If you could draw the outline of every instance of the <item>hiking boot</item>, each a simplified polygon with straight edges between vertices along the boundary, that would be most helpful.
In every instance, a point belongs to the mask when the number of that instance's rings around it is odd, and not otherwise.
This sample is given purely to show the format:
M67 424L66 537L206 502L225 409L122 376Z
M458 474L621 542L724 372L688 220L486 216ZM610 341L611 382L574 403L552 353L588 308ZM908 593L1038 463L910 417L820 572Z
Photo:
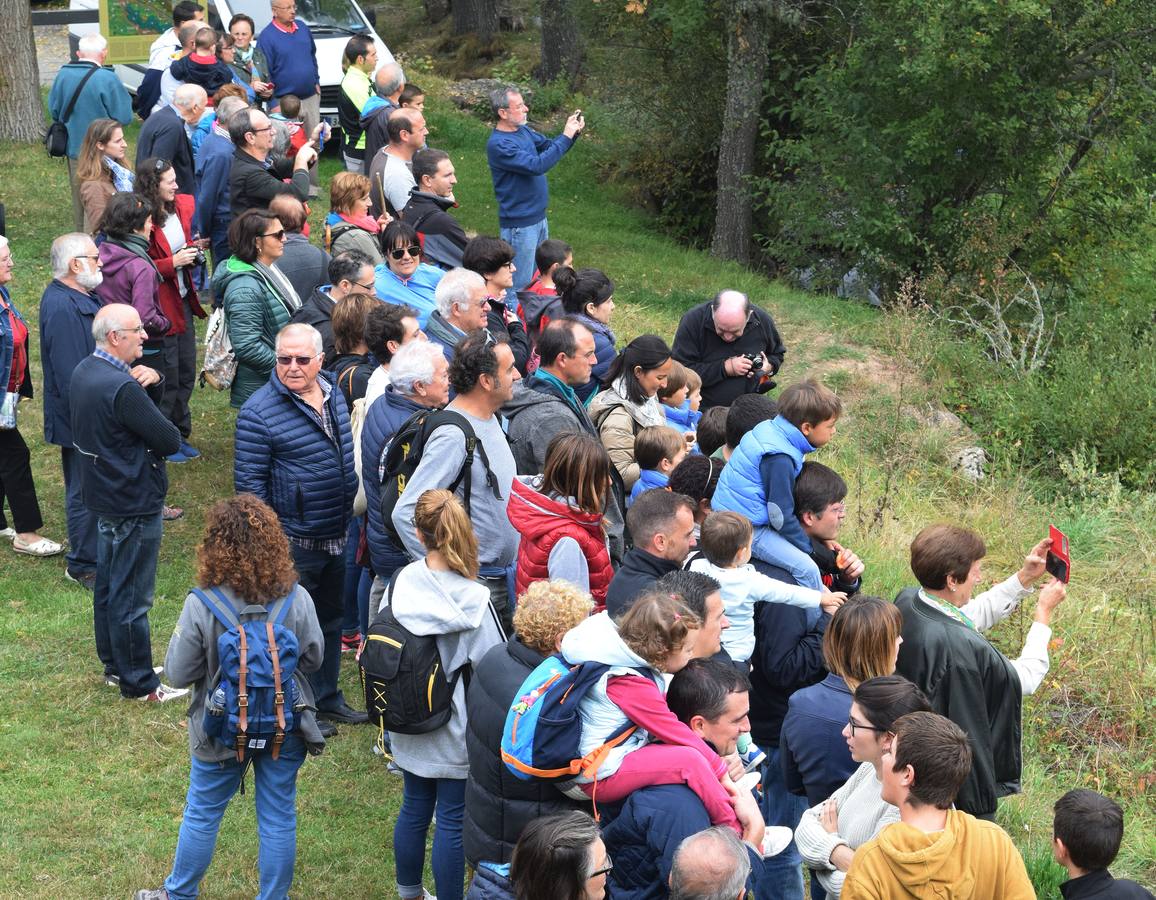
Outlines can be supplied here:
M369 720L367 713L355 710L343 701L340 705L331 709L317 710L317 719L330 721L335 723L352 724L366 724Z
M106 673L104 676L104 682L106 686L119 688L121 679L119 675L114 673ZM153 670L158 676L163 673L163 666L154 666Z
M154 703L163 703L178 699L188 694L190 689L176 689L161 683L158 687L148 694L134 698L130 698L138 701Z
M169 900L169 896L167 892L163 887L158 889L142 889L135 892L133 900Z

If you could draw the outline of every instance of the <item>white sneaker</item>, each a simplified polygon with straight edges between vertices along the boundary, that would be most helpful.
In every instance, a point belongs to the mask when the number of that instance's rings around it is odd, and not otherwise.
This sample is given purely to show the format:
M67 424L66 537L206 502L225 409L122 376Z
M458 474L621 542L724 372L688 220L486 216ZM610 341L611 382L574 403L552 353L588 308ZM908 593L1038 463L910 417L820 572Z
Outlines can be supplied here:
M762 845L763 858L769 858L775 856L784 851L789 845L793 839L793 830L783 826L767 826Z
M148 702L163 703L178 699L186 695L191 691L187 688L183 689L176 689L161 683L152 692L141 697L135 698L139 701Z

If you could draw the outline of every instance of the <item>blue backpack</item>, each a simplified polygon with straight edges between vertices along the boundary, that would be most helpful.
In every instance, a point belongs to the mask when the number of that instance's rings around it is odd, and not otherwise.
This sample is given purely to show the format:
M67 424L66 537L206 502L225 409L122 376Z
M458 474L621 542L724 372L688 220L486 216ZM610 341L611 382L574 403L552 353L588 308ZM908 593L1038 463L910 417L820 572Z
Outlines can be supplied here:
M283 625L296 589L296 584L288 595L267 606L250 604L237 612L228 598L217 588L208 589L212 597L195 587L193 591L226 629L217 640L219 668L213 680L205 712L204 727L206 734L235 749L239 763L245 761L245 756L271 749L273 759L277 759L286 734L296 727L304 701L295 677L300 647L295 633Z
M501 746L501 756L508 769L521 780L562 780L582 775L592 777L613 748L625 742L637 727L628 723L609 737L606 742L581 757L580 752L583 725L579 711L580 702L611 666L602 663L588 662L571 666L560 654L545 658L526 678L516 694L505 721ZM649 677L645 670L638 673Z

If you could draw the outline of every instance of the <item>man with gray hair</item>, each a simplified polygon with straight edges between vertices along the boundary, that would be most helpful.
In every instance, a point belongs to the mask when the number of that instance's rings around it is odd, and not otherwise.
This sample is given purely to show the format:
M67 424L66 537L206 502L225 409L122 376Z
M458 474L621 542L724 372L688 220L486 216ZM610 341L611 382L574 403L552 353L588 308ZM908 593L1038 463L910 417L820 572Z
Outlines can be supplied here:
M374 76L374 92L362 107L360 124L365 136L365 146L364 165L366 173L371 162L376 156L378 151L388 144L387 122L391 111L400 108L399 97L407 82L403 70L395 61L380 66Z
M249 209L266 208L274 196L281 193L291 193L303 202L308 199L310 188L309 169L317 160L316 144L321 127L320 123L292 160L274 157L271 163L266 164L273 147L273 132L270 118L263 112L255 108L244 108L230 118L228 130L235 149L229 178L230 206L234 217Z
M247 106L245 100L237 97L226 97L216 105L216 116L208 136L203 140L197 153L195 165L196 183L194 231L210 239L214 269L231 255L227 232L232 219L229 190L229 178L235 148L229 135L228 124L232 117Z
M561 134L552 139L537 132L527 125L529 109L517 87L507 86L492 93L491 102L495 124L487 143L487 155L498 205L500 236L515 249L514 290L521 290L529 283L535 270L535 255L538 245L549 237L547 210L549 199L546 174L572 146L586 125L581 111L577 110L569 116Z
M489 308L484 279L475 272L462 268L455 268L446 273L438 283L434 293L436 309L430 316L425 330L430 340L440 346L448 362L452 361L455 347L469 332L486 327Z
M171 104L153 113L141 128L137 144L136 162L138 166L145 160L151 158L163 159L172 163L177 180L178 193L193 195L196 187L195 178L195 161L188 130L196 127L207 105L207 95L204 89L198 85L186 84L176 88Z
M303 301L301 307L292 315L291 322L309 324L318 330L322 337L327 366L331 366L336 357L333 329L331 320L333 311L338 301L355 291L374 295L374 267L372 259L357 251L345 251L335 255L327 263L327 280L304 294L298 293Z
M267 383L252 394L241 407L236 423L234 477L235 491L252 493L274 508L287 535L300 583L311 595L326 642L322 667L309 676L319 719L355 724L369 721L365 713L350 708L338 686L341 648L345 541L357 489L350 421L344 397L322 369L324 362L321 334L309 324L287 324L275 338L275 368Z
M732 290L724 290L710 300L693 307L683 315L675 335L672 350L674 358L697 373L702 381L702 409L718 406L729 407L739 396L749 393L765 393L776 385L770 378L780 369L785 353L785 347L770 314L751 303L745 294Z
M684 839L675 854L670 876L670 900L743 900L747 891L747 880L752 868L747 849L731 829L724 826L715 826Z
M79 232L83 227L83 209L79 196L75 173L76 160L89 125L98 118L111 118L126 126L132 119L131 98L112 70L103 68L108 52L107 40L96 31L80 38L76 62L62 66L53 83L49 96L49 115L55 121L61 121L67 129L68 137L66 155L73 202L74 226ZM64 116L75 95L75 104L68 116Z
M96 649L108 684L119 687L122 697L163 703L189 693L161 684L152 663L148 610L152 607L157 563L162 534L162 510L168 485L165 458L179 451L181 434L153 403L130 367L141 355L146 333L137 310L126 304L108 304L95 313L92 328L95 350L77 365L70 378L70 418L73 442L81 458L84 504L97 521L97 556L93 600Z

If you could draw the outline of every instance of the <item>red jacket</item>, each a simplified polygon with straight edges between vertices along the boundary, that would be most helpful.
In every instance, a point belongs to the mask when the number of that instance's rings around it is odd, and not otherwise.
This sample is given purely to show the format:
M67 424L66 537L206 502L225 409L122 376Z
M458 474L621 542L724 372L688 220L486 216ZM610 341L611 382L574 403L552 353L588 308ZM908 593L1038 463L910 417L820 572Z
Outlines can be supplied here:
M149 239L148 255L153 259L162 278L157 290L157 299L163 313L172 323L167 335L183 334L190 325L187 321L177 281L178 277L185 279L187 290L186 296L192 311L199 319L208 316L201 306L190 275L190 267L176 268L173 263L174 255L162 229L154 224ZM186 242L191 240L191 224L194 208L194 196L187 194L176 194L176 213L184 231Z
M590 591L596 603L595 613L604 609L607 589L614 574L602 526L602 515L576 511L562 502L549 498L516 478L512 481L512 492L508 508L508 518L521 535L516 568L516 592L520 595L531 583L549 579L548 563L551 551L560 539L568 537L576 541L588 564Z

